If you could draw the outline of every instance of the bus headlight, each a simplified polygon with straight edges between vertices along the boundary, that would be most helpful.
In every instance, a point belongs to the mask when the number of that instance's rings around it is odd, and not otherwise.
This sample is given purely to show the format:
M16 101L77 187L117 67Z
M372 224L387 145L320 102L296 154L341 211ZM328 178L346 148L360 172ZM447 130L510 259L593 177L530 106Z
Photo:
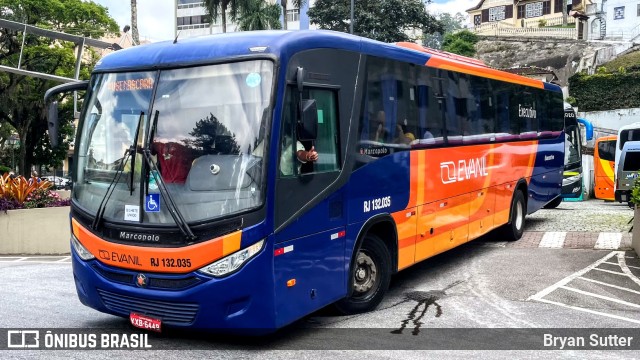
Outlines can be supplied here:
M216 277L222 277L236 270L246 262L260 252L264 244L264 240L262 240L246 248L229 255L217 261L198 270L203 273Z
M79 241L72 233L71 235L71 243L77 255L83 260L90 260L95 258L95 256L88 251Z
M577 174L579 175L574 175L563 179L563 185L565 185L573 183L581 180L582 176L582 174Z

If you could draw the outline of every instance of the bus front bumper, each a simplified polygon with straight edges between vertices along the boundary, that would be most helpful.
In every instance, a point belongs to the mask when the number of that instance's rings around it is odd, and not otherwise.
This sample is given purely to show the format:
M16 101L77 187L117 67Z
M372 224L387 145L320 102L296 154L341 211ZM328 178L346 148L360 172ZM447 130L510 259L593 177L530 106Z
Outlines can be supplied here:
M107 266L95 259L87 261L81 260L72 248L73 273L78 296L82 304L102 312L128 318L131 312L162 320L162 327L184 328L232 333L261 334L275 331L274 297L273 282L271 275L272 264L267 251L263 251L245 264L240 270L224 278L214 278L195 272L177 275L151 273L147 272L143 273ZM141 274L148 279L148 284L145 288L137 286L137 278Z

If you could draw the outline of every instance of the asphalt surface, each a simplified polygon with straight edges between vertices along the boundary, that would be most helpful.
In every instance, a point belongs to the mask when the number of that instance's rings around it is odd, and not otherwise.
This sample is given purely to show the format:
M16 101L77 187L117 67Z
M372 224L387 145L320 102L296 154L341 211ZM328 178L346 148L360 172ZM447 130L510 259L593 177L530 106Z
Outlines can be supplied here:
M495 347L517 349L519 331L541 328L584 328L586 332L611 331L636 331L640 343L640 260L624 240L608 250L591 247L544 247L541 240L537 246L516 246L520 242L507 243L492 234L418 264L396 275L384 300L376 311L352 316L341 316L332 309L323 309L270 336L262 338L242 338L217 335L169 332L160 338L152 334L153 347L176 350L119 351L2 351L0 358L152 358L272 358L276 359L335 358L365 358L370 359L443 357L448 358L488 357L493 358L540 358L540 351L496 350L460 350L422 351L444 343L455 349L477 349L490 342ZM76 296L70 264L66 256L42 258L0 257L0 275L3 279L0 300L0 329L48 328L103 329L132 331L127 320L100 313L81 305ZM625 206L597 201L579 203L563 203L558 210L541 210L527 219L526 234L564 233L564 243L579 244L593 239L575 234L617 233L629 240L629 221L633 213ZM581 351L577 348L543 352L545 358L587 357L592 358L635 358L639 351ZM476 330L466 336L456 331ZM599 224L593 219L610 219Z

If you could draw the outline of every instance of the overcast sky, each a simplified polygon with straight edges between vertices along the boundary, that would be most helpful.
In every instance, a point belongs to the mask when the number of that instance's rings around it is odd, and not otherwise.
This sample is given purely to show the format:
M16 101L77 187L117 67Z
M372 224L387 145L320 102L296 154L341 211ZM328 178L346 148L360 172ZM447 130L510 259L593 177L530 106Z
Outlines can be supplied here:
M155 41L173 39L174 35L174 22L175 0L137 0L138 14L138 27L141 40ZM428 5L429 12L433 13L448 12L453 14L460 12L466 15L465 10L474 6L480 1L478 0L433 0L433 3ZM95 2L107 7L111 16L116 20L121 28L130 23L130 1L124 0L92 0Z

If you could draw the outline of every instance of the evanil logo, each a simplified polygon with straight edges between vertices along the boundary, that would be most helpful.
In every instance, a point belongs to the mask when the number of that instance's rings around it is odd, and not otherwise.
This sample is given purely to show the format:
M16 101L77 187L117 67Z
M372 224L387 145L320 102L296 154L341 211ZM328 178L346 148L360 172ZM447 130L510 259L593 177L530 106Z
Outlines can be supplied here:
M452 161L442 162L440 163L441 173L441 179L443 184L447 184L472 179L470 178L475 178L488 176L486 165L486 157L466 160L460 160L456 163Z

